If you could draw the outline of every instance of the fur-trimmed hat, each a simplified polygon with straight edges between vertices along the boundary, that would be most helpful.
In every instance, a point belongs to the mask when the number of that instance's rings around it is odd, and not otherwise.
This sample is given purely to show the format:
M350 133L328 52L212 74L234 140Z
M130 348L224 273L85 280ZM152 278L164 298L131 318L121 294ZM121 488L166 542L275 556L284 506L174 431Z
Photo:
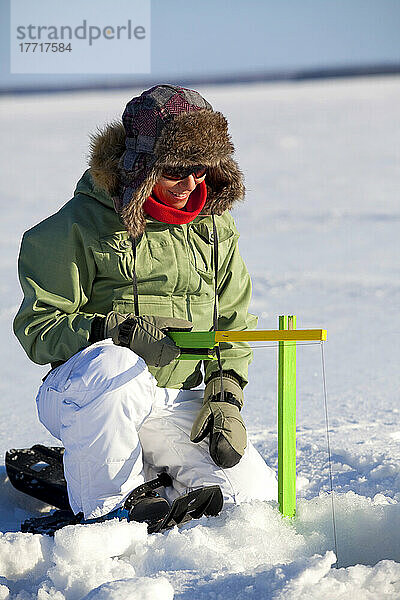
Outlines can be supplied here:
M112 195L116 210L120 212L125 225L130 234L135 237L143 233L146 223L143 206L166 167L184 167L202 165L209 167L206 178L207 190L207 201L202 214L221 214L244 196L243 176L232 156L234 149L228 131L228 123L222 114L213 110L210 104L196 91L170 85L158 85L133 98L127 105L122 117L123 125L115 123L109 125L97 135L92 136L90 167L95 184L105 189Z

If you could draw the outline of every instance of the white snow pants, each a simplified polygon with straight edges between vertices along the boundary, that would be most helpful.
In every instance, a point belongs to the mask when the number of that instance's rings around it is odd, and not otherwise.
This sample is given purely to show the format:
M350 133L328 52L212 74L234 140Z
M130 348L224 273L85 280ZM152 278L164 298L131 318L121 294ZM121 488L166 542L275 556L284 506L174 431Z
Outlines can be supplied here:
M277 499L276 475L265 463L250 442L241 461L234 468L222 469L213 462L208 452L208 437L196 445L189 440L193 421L202 403L204 390L180 390L159 388L143 360L127 348L115 346L111 340L104 340L85 348L49 374L41 386L36 399L39 418L52 435L60 440L65 447L64 466L70 504L75 513L82 511L86 519L99 517L120 506L134 488L165 469L173 478L173 488L166 488L166 496L169 502L184 492L206 485L220 485L226 503L239 503L256 499L262 500Z

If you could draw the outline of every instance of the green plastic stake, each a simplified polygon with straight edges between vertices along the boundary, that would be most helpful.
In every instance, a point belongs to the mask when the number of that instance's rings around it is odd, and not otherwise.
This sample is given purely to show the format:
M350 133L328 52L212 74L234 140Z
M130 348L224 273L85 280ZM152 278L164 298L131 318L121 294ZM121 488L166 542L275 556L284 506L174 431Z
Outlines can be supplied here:
M278 495L279 509L283 516L294 517L296 510L296 342L280 341L278 353ZM296 316L279 316L279 329L296 329Z

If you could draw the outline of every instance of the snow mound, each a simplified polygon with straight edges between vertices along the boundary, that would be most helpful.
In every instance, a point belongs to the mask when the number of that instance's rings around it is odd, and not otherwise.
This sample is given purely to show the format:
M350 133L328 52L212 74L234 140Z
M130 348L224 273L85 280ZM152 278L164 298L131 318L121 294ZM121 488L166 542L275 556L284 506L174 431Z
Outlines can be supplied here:
M9 600L9 589L7 586L1 585L0 586L0 600Z
M138 578L126 579L104 584L91 592L83 600L172 600L174 596L174 592L173 588L166 578L162 577L155 579L144 577Z
M325 493L311 500L301 499L298 504L298 513L295 519L282 518L275 502L257 502L226 508L219 517L200 520L162 534L147 535L145 524L111 521L90 525L68 526L56 533L54 539L38 535L15 533L2 534L0 538L0 571L7 585L0 592L5 598L23 590L39 600L123 600L169 600L173 598L204 600L221 596L239 600L294 600L344 597L363 590L363 598L397 598L400 591L400 543L398 537L400 522L400 506L395 500L379 495L372 500L350 492L335 496L335 505L340 569L332 569L336 561L332 531L331 498Z

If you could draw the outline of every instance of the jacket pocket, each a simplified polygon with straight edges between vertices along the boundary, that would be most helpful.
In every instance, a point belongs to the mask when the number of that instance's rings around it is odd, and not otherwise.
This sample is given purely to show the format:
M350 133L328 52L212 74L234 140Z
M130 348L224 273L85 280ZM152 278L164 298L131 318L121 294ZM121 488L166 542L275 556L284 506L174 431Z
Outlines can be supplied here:
M188 240L190 248L190 259L194 267L201 273L205 273L210 274L214 272L214 235L212 226L205 223L194 223L188 229ZM229 227L220 227L217 229L218 241L218 259L219 267L221 267L232 244L235 240L234 232Z
M102 261L103 267L107 272L107 276L116 280L123 279L131 281L133 276L134 263L134 259L132 241L127 232L117 232L111 235L102 237L99 241L102 254ZM147 245L143 237L137 242L136 255L136 264L135 266L138 278L140 273L148 273L151 267Z

